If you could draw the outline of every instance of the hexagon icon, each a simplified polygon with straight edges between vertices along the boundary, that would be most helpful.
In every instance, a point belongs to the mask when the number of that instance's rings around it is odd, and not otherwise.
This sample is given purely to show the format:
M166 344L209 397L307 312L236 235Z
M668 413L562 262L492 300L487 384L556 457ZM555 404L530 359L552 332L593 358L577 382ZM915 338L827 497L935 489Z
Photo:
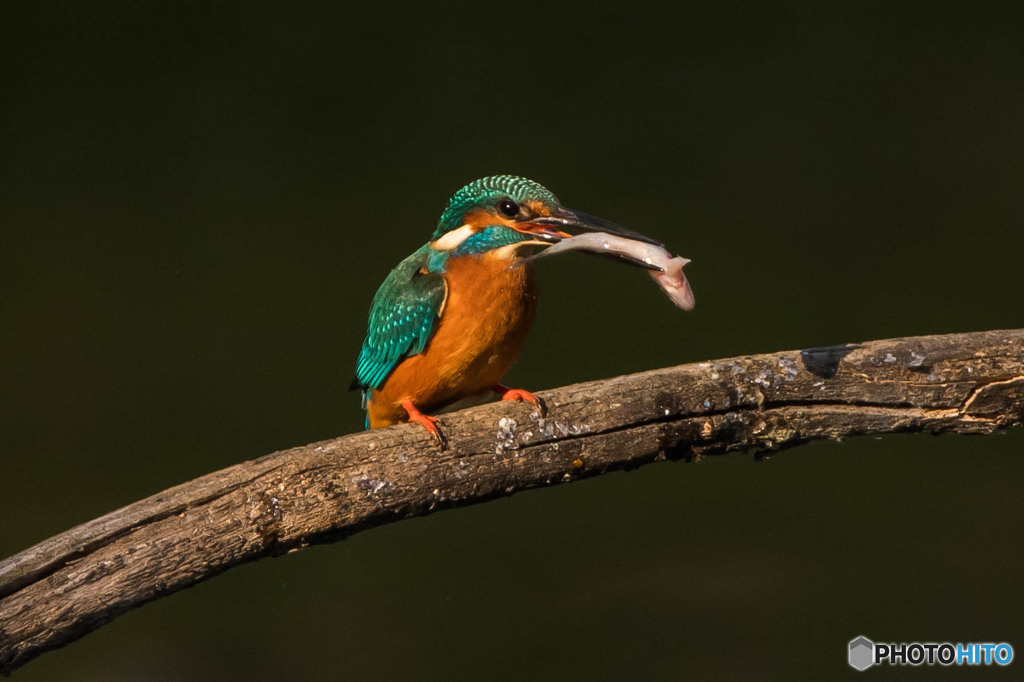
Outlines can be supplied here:
M865 637L860 636L849 642L849 665L859 671L862 671L873 665L873 655L874 643Z

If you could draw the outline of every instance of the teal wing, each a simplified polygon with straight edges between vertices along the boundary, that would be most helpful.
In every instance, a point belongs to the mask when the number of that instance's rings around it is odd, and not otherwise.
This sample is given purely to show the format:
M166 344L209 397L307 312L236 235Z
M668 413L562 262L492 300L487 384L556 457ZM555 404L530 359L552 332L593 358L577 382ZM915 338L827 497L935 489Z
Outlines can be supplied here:
M405 358L422 352L432 334L446 296L446 284L441 273L428 271L430 253L424 248L409 256L393 270L378 290L373 300L369 317L367 334L358 359L354 385L366 390L379 388L398 364Z

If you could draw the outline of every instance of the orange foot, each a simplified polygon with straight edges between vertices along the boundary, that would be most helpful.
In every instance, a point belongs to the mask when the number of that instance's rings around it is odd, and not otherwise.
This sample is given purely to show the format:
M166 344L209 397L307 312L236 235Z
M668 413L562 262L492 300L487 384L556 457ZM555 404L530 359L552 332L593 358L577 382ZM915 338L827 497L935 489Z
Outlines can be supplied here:
M405 409L408 414L410 422L415 422L421 425L428 431L438 444L442 450L445 448L445 439L437 425L439 420L419 411L409 399L400 404Z
M501 395L503 401L509 400L524 401L530 402L537 407L541 415L544 416L545 410L545 406L539 397L532 393L522 389L512 389L500 384L496 384L490 388L492 391Z

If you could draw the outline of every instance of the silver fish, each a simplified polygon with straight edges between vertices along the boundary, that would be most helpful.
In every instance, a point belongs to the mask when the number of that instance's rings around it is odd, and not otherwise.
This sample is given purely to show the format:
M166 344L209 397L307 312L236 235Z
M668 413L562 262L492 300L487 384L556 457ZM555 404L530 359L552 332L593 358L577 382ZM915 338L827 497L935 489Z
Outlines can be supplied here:
M612 256L622 259L634 265L648 269L648 273L676 306L682 310L689 311L695 307L695 297L682 268L691 261L680 256L673 256L661 246L599 232L582 234L562 240L527 258L522 262L529 261L567 251L581 251Z

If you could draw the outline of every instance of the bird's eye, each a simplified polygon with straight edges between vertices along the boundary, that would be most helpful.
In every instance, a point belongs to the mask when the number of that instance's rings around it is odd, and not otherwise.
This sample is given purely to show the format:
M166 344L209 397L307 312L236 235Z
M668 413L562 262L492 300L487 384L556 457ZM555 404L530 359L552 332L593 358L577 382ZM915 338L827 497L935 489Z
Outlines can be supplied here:
M498 203L498 207L502 214L510 218L515 217L519 212L519 206L513 201L511 199L505 198Z

